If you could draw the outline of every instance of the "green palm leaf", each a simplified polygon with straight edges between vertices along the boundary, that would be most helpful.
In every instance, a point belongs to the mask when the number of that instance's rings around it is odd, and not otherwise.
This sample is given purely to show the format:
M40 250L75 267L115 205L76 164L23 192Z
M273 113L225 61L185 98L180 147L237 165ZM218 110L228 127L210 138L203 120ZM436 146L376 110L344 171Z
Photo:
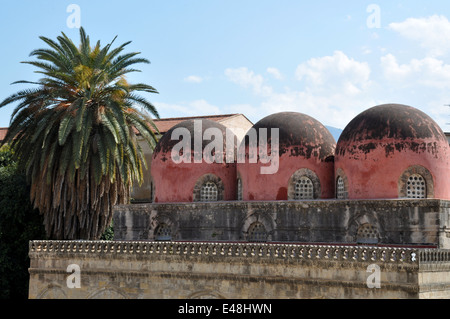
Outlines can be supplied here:
M58 140L60 145L64 145L66 141L74 126L74 121L73 117L69 114L68 113L63 119L60 124L59 130L58 133Z
M143 169L146 165L141 146L137 141L136 131L152 148L156 144L155 125L147 115L139 111L138 106L158 118L158 113L154 105L135 92L157 93L156 89L146 84L129 84L124 76L131 72L141 72L133 65L150 62L146 59L139 57L137 52L123 53L130 41L112 49L116 37L103 48L98 40L93 47L84 29L80 27L80 42L78 46L63 33L54 40L44 37L39 38L49 47L34 50L29 54L37 60L22 62L35 67L42 78L37 81L16 80L15 84L29 84L38 86L16 92L0 102L0 107L16 103L5 143L10 143L31 184L30 196L35 206L43 213L48 237L58 239L97 239L111 222L113 205L128 203L132 183L143 181Z

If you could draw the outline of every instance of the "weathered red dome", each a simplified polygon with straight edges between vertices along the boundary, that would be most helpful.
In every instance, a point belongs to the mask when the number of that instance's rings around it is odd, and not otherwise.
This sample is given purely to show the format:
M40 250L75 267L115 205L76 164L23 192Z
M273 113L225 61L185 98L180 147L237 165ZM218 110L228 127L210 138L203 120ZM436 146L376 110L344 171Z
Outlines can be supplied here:
M242 199L247 200L277 200L298 199L302 198L306 199L329 198L334 196L333 167L333 158L336 142L328 129L315 119L305 114L293 112L282 112L265 117L254 125L244 140L246 157L244 162L238 161L238 177L242 186ZM260 155L256 163L251 163L252 155L261 150L260 137L264 142L267 131L267 148L269 155L271 150L276 152L275 139L276 135L272 135L272 130L278 130L278 154L268 163L264 163ZM299 186L300 180L310 186ZM256 138L256 142L252 143L252 137ZM264 168L270 173L263 173Z
M387 198L410 197L417 194L416 198L424 197L449 198L450 191L448 178L449 160L449 147L446 137L436 122L423 112L410 106L395 104L386 104L373 107L356 116L347 126L342 133L337 144L335 160L335 172L337 181L348 198ZM420 190L415 188L414 178L422 176L421 183L424 188Z
M226 151L235 148L236 138L234 134L223 125L214 121L203 119L182 121L165 133L156 146L152 158L151 171L155 202L181 202L225 200L234 200L236 196L236 165L234 160L227 159ZM202 195L201 191L206 184L211 187L207 189L211 194ZM234 144L227 149L227 141L233 141ZM218 141L217 148L213 147L214 143ZM183 156L190 155L189 161ZM181 147L184 143L185 148Z

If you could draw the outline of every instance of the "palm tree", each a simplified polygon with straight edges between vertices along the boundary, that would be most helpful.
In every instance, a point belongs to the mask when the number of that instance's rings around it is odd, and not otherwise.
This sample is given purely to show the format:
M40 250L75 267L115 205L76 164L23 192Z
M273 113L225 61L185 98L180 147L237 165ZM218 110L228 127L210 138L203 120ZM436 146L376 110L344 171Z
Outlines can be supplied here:
M0 104L0 108L14 102L19 102L12 115L9 129L4 141L10 143L25 171L31 185L31 200L44 216L44 223L48 237L55 239L98 239L112 220L112 206L129 203L132 182L142 183L145 160L137 138L139 134L152 148L157 143L156 129L149 114L159 118L158 112L149 101L135 92L158 93L153 87L145 84L129 84L124 75L138 70L130 67L138 63L149 63L147 59L135 57L140 53L121 53L130 41L112 49L112 42L101 48L99 40L93 48L84 30L80 28L80 43L78 47L63 33L54 41L45 37L39 37L50 47L32 51L30 55L36 57L38 61L24 62L39 68L36 72L44 75L38 82L22 81L13 82L37 85L36 88L22 90L8 97Z

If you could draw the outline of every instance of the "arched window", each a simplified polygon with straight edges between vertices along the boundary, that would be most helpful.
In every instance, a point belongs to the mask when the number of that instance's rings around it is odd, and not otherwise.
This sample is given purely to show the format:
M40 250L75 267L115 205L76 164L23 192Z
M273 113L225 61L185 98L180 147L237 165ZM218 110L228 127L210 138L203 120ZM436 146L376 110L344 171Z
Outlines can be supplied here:
M314 187L313 183L310 178L306 177L307 176L303 176L299 178L299 180L295 183L294 194L294 200L310 199L314 199Z
M222 201L224 198L224 185L221 179L217 176L213 174L205 174L199 178L195 184L193 192L193 202L201 202Z
M312 200L320 198L321 194L321 186L320 181L316 173L311 170L306 168L303 168L296 171L290 178L288 182L287 192L287 196L288 200Z
M345 199L346 195L344 179L340 176L337 178L336 185L336 198L339 199Z
M429 170L422 166L418 165L413 165L406 169L399 178L398 183L398 190L399 198L415 199L419 199L434 198L434 184L433 177Z
M237 181L237 199L238 201L242 201L243 197L242 191L243 193L242 186L242 182L241 178L238 178Z
M170 226L164 223L160 223L155 230L154 237L155 240L158 241L171 241L172 239L172 231Z
M427 198L427 193L426 182L424 178L420 175L418 174L414 174L410 176L409 177L406 184L406 194L407 198L413 198L422 199Z
M217 185L214 182L210 181L203 184L200 191L200 201L204 202L213 201L217 201L218 199L218 189Z
M362 244L377 244L378 242L378 232L376 228L372 225L367 223L362 225L358 228L356 238L356 242Z
M253 242L266 242L267 240L268 235L266 229L262 223L258 222L253 222L255 223L251 224L248 230L248 234L247 235L248 241Z

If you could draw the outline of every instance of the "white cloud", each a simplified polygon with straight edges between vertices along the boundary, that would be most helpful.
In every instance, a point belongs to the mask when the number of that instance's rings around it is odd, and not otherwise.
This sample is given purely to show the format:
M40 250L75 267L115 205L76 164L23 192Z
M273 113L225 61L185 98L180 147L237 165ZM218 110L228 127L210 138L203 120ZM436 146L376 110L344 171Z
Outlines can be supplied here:
M365 62L359 62L347 57L342 51L336 51L332 56L328 56L317 58L313 58L304 63L300 64L297 68L296 73L297 80L305 81L306 86L316 91L322 92L326 94L331 91L337 91L352 95L358 94L370 84L369 80L371 71L370 66Z
M274 78L278 80L282 80L283 79L283 75L281 73L278 69L273 67L270 67L266 69L267 73L271 74Z
M400 86L406 87L421 86L438 89L450 89L450 65L446 64L442 61L432 57L428 57L423 59L413 59L407 64L399 64L395 56L388 54L388 55L381 57L381 66L386 80L390 82L395 82Z
M428 54L434 57L445 55L446 53L450 52L450 21L444 16L435 15L425 18L409 18L402 22L389 24L389 28L397 32L402 36L408 39L418 42L420 46L427 50Z
M368 62L356 60L337 50L332 55L312 58L298 65L295 71L297 81L293 84L280 88L270 85L269 81L283 75L275 68L267 68L265 74L259 74L245 67L225 69L224 73L228 80L246 89L256 97L256 102L244 104L233 104L217 106L202 99L174 104L158 103L157 108L181 116L189 116L228 113L243 113L255 122L267 115L279 112L291 111L305 113L315 118L325 125L343 128L359 113L373 106L386 103L401 103L420 108L434 118L442 127L446 124L450 111L444 104L450 104L450 65L435 57L428 57L421 59L412 59L406 63L400 63L394 55L383 52L378 65L371 66L378 72L373 72Z
M254 72L249 70L245 67L235 69L229 68L225 70L225 74L229 80L245 88L251 87L255 94L262 95L270 95L272 92L272 88L264 84L265 81L263 77L254 73Z
M361 49L361 50L364 55L371 54L372 52L372 51L369 47L365 46L364 45Z
M229 80L243 87L250 89L263 100L260 104L252 107L247 105L246 110L256 114L260 118L265 115L287 111L301 112L310 115L326 125L331 125L344 128L350 120L360 112L369 107L375 105L371 95L366 93L371 89L370 77L371 69L367 63L355 61L338 50L332 56L313 58L299 65L296 71L297 78L303 85L296 88L286 88L281 92L275 91L271 86L267 85L263 76L255 73L247 68L227 69L225 73Z
M397 100L403 100L407 104L421 109L435 120L444 130L449 131L450 126L446 124L450 122L450 108L445 104L450 104L450 64L446 64L442 61L433 57L429 57L421 59L413 59L406 63L402 64L398 62L395 56L389 54L381 57L381 68L385 82L383 86L385 94L389 94L397 98Z
M307 89L305 90L289 91L273 94L261 103L260 110L268 114L288 111L304 113L316 119L325 125L329 125L343 128L349 123L351 119L364 110L372 106L376 105L370 94L361 94L357 96L351 96L337 92L331 92L328 94L317 94Z
M203 78L199 76L193 75L191 75L187 77L183 80L186 82L191 83L199 83L203 82Z

